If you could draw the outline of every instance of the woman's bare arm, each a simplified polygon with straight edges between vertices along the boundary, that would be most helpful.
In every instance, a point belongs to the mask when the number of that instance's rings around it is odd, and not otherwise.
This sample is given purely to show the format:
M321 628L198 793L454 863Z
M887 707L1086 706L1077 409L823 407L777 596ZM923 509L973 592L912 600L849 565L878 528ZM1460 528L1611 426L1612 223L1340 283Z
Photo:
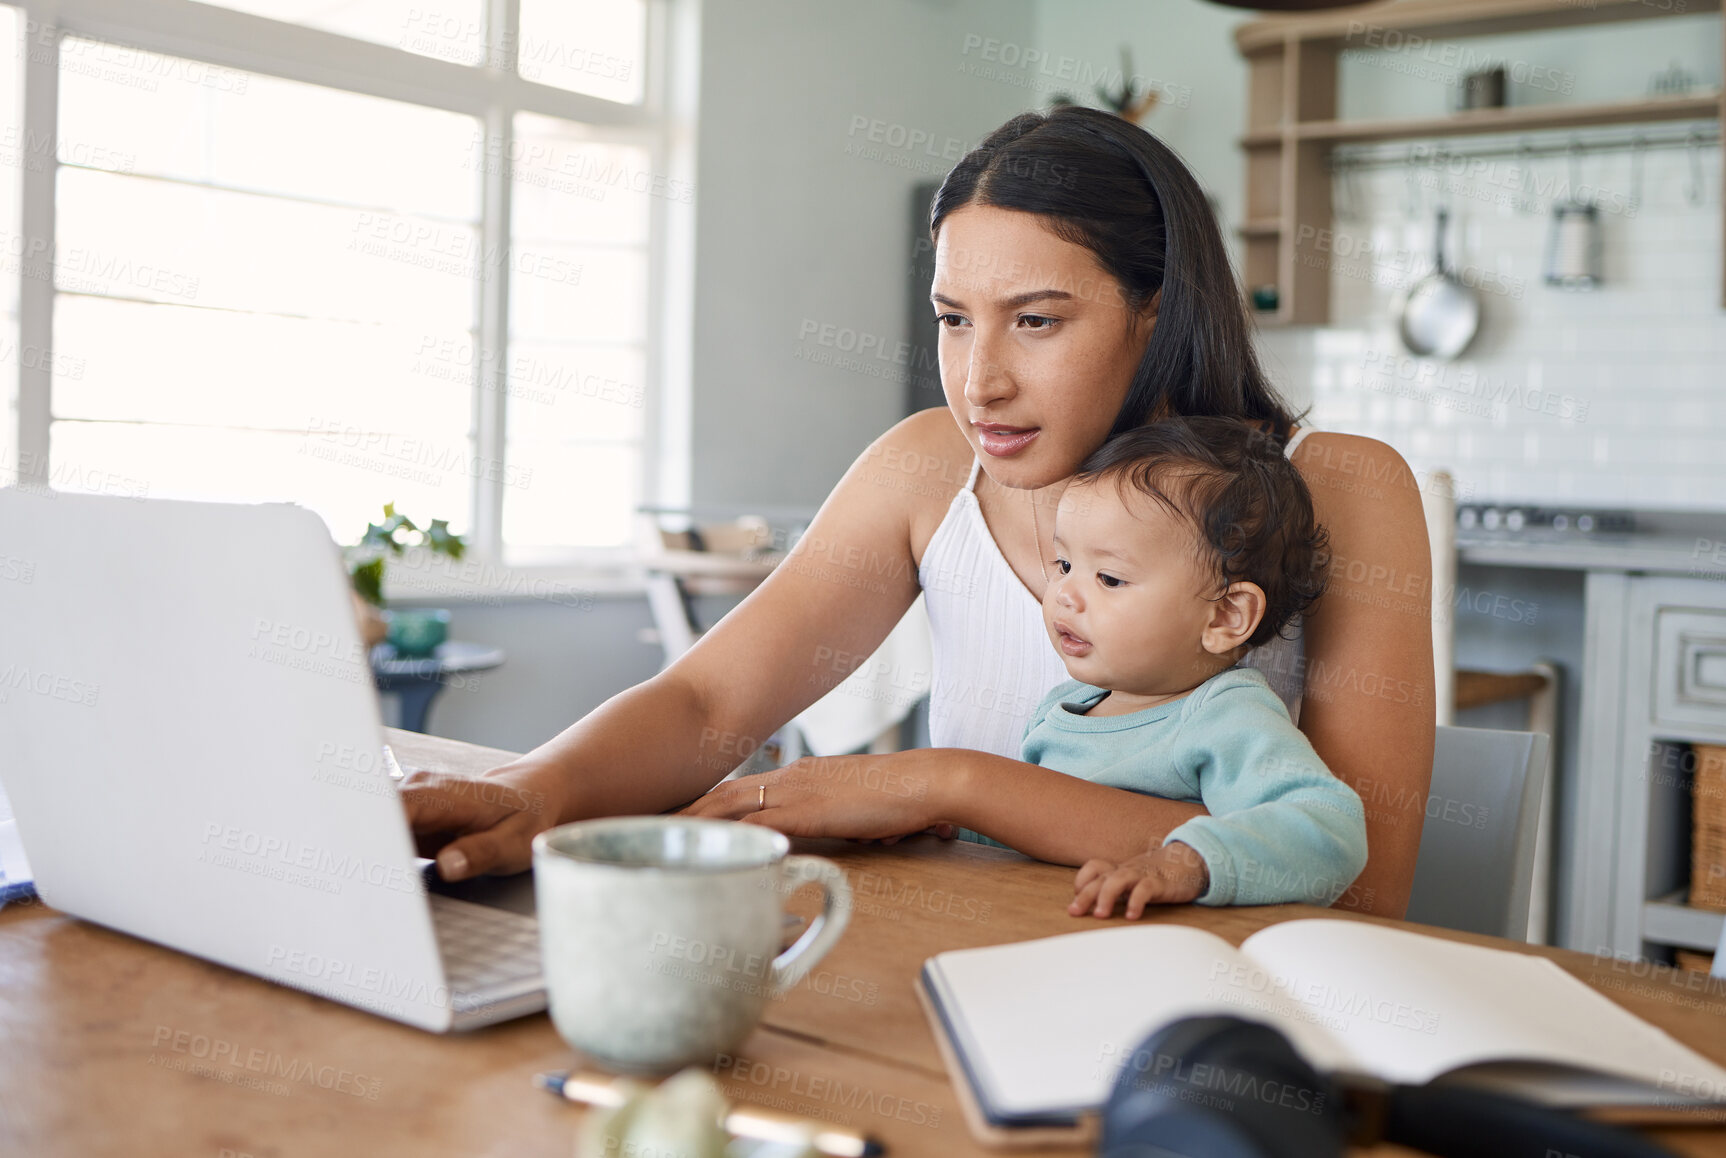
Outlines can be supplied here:
M751 821L800 837L893 838L946 823L969 828L1040 860L1076 866L1094 858L1127 859L1159 847L1167 833L1206 809L1200 804L1173 801L1094 783L1072 775L1005 757L964 749L918 749L889 754L806 758L781 769L723 784L684 810L691 815Z
M942 409L914 415L880 437L849 469L790 556L767 580L665 672L612 698L545 744L485 776L513 791L502 799L455 778L417 772L403 790L409 818L426 851L456 839L452 849L438 858L448 876L526 868L532 835L553 824L596 815L661 812L695 798L716 783L783 724L840 682L850 669L878 646L914 600L919 590L911 528L944 510L970 463L947 462L957 441L950 416Z
M1299 725L1328 767L1360 794L1366 813L1369 858L1365 869L1337 905L1397 918L1405 913L1414 874L1431 775L1435 728L1431 561L1417 479L1398 453L1378 440L1315 431L1297 449L1294 459L1311 491L1318 519L1329 530L1333 559L1328 591L1304 624L1305 691Z

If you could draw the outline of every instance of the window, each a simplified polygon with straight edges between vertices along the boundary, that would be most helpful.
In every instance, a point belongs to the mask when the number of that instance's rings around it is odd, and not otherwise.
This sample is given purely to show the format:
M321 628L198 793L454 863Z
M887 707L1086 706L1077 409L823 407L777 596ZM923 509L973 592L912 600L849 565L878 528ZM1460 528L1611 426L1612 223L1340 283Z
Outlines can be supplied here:
M580 127L519 113L514 127L519 156L512 170L513 213L508 442L514 460L531 473L532 485L511 487L505 491L504 536L510 545L540 551L570 543L595 546L628 540L633 507L640 503L638 470L646 397L646 317L649 221L646 201L633 188L652 179L647 149L592 140ZM566 496L610 493L617 497L603 512L568 502ZM571 199L592 201L584 212L569 212Z
M520 33L514 39L500 39L499 48L514 45L519 76L531 81L619 102L636 103L642 99L647 41L647 5L644 0L520 0ZM483 0L268 0L198 0L203 3L321 29L464 65L477 65L488 59Z
M22 363L41 359L41 353L22 353L18 326L20 278L25 268L26 250L19 223L19 176L28 165L43 163L43 148L26 138L21 121L19 54L14 53L0 53L0 237L5 238L4 257L0 262L0 396L6 403L0 407L0 487L15 481L21 472L16 430L18 369ZM0 8L0 37L19 44L23 20L17 9Z
M525 79L615 101L634 102L641 100L644 50L646 43L646 4L639 0L621 3L604 0L520 0L521 35L518 50L518 71Z
M524 0L521 33L484 29L480 1L423 7L386 1L236 0L196 43L164 15L184 5L135 0L140 48L78 33L79 0L60 0L54 143L60 166L54 186L53 292L43 321L19 306L18 277L1 278L12 333L43 327L52 356L45 407L19 406L15 446L47 445L45 479L56 487L232 501L293 500L320 512L339 541L352 541L392 500L414 519L446 518L487 560L536 563L627 544L651 459L648 431L657 206L693 193L664 177L665 132L646 101L647 12L642 0L550 4L591 14L586 37ZM270 20L306 24L353 39L352 49L317 38L306 60L285 36L279 70L231 67L273 45ZM18 218L16 184L0 172L0 212ZM0 7L16 40L24 23L18 9ZM520 76L500 67L520 44Z
M480 64L486 54L483 0L437 0L429 4L421 0L251 0L199 0L203 3L250 13L284 22L295 23L402 49L418 54L467 65Z
M317 509L341 539L355 539L387 500L466 525L476 455L470 435L471 382L419 359L473 332L480 247L476 119L242 72L211 86L191 61L129 51L118 66L111 45L68 37L62 44L53 351L51 457L147 481L151 493L203 499L294 499Z

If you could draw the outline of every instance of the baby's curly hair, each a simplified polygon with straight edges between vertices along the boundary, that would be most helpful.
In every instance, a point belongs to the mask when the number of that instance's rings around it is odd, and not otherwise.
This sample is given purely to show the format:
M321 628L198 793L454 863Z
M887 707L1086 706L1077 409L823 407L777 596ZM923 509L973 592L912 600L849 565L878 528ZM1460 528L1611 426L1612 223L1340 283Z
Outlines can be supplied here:
M1186 417L1160 420L1114 436L1081 464L1073 482L1088 483L1111 479L1124 491L1129 485L1194 526L1200 546L1217 575L1219 595L1236 581L1251 581L1264 590L1266 601L1265 614L1246 644L1253 649L1280 635L1288 624L1311 609L1323 593L1330 564L1328 533L1316 521L1308 488L1274 436L1245 421L1213 417Z

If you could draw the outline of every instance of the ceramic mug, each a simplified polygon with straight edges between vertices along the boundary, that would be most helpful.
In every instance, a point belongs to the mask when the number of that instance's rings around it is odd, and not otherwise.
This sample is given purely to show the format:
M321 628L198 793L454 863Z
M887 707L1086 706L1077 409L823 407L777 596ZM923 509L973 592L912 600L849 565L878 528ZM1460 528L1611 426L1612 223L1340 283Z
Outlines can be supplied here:
M789 854L789 840L771 829L747 823L658 816L592 820L558 826L535 837L533 848L539 935L551 1017L566 1043L608 1069L627 1073L660 1073L709 1061L740 1046L759 1020L766 1003L796 985L835 943L851 917L851 893L842 869L825 858ZM825 894L822 912L790 947L781 952L784 898L806 881L818 883Z

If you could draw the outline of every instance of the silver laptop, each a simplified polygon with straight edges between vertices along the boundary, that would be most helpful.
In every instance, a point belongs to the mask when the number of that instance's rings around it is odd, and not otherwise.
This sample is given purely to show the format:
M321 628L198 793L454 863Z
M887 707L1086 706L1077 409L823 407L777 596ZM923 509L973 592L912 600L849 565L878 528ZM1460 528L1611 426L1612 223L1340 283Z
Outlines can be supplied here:
M0 489L0 554L17 564L0 567L0 776L43 901L67 913L277 982L435 1032L478 1027L543 1009L545 1002L529 879L432 888L411 838L384 746L376 691L353 615L341 556L319 516L296 506L194 503Z

